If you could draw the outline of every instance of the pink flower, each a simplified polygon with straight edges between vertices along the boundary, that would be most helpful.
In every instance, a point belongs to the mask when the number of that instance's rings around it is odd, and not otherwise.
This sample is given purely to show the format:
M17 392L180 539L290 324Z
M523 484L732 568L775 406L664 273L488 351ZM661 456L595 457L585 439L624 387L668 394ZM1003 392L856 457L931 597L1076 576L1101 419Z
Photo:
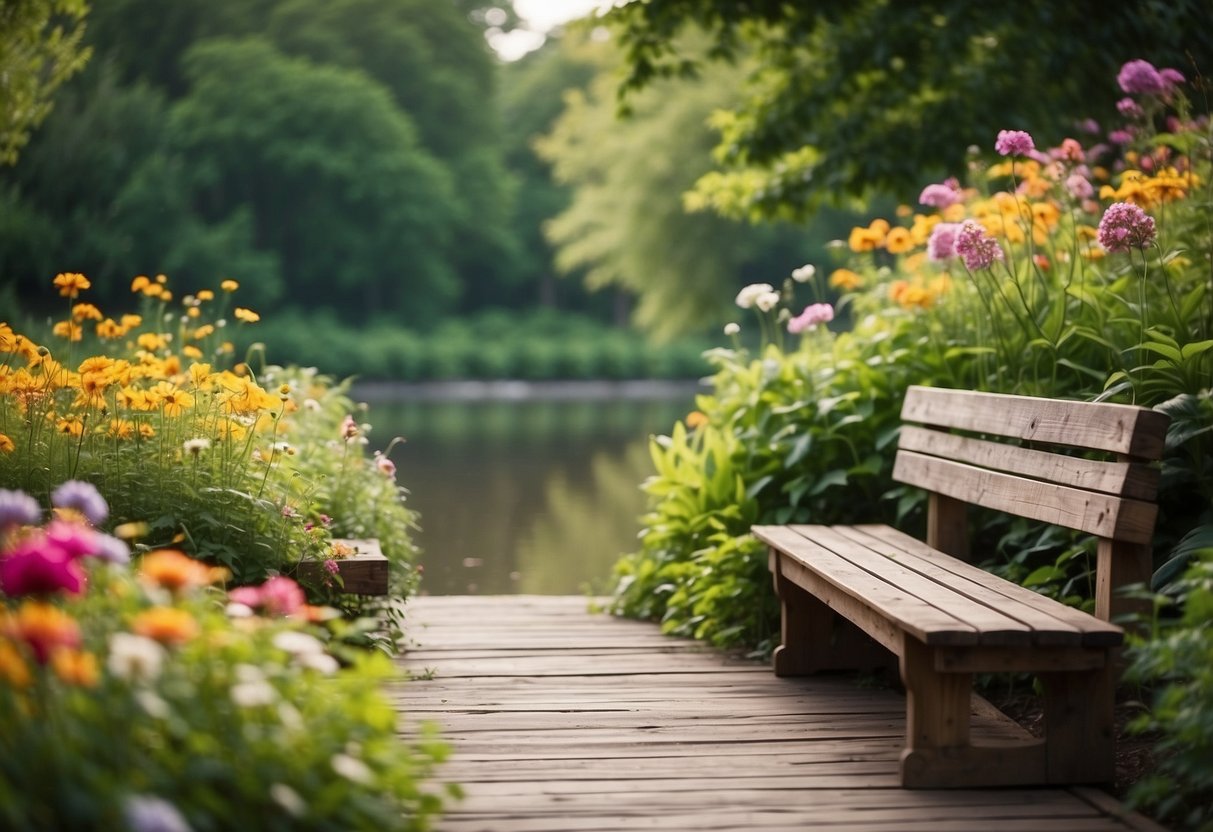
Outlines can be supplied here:
M256 609L260 609L264 614L288 616L298 612L307 604L304 592L294 580L280 575L270 578L258 587L239 587L229 591L228 596L231 601Z
M963 197L958 181L953 177L944 182L931 184L925 187L921 193L919 199L920 204L930 206L941 210L961 201Z
M1094 189L1091 183L1085 177L1078 173L1072 173L1065 181L1065 186L1068 192L1075 198L1079 200L1089 199L1094 193Z
M260 606L261 602L261 593L259 587L244 586L231 589L228 593L228 596L231 601L253 608Z
M1060 146L1050 152L1050 156L1057 159L1062 159L1073 162L1080 163L1085 161L1085 153L1081 144L1076 140L1072 138L1067 138L1062 141Z
M324 569L331 574L337 574L340 570L340 565L335 559L328 559L323 562Z
M1165 68L1158 71L1160 76L1167 88L1168 93L1174 87L1187 82L1185 76L1180 72L1173 68Z
M1100 221L1097 234L1099 243L1109 252L1127 251L1131 248L1143 249L1154 242L1156 232L1154 219L1148 215L1138 206L1125 202L1118 202L1108 207Z
M1155 94L1164 92L1167 88L1167 83L1153 65L1146 61L1138 59L1130 61L1124 64L1118 74L1117 79L1119 85L1125 93L1134 94Z
M977 271L988 268L996 261L1002 261L1005 255L998 242L988 235L983 226L972 220L965 220L961 225L956 235L955 250L956 254L961 256L967 269Z
M1120 145L1127 145L1133 142L1133 133L1128 130L1115 130L1108 133L1108 138L1112 143Z
M959 223L939 223L933 228L927 244L928 260L938 262L950 259L957 255L955 247L957 234L961 228Z
M390 479L395 479L397 469L394 463L380 452L376 452L375 457L375 464L380 473Z
M344 440L349 440L358 436L359 432L358 424L351 415L347 414L344 418L341 427L341 434Z
M1119 113L1127 118L1137 118L1143 116L1143 111L1140 105L1132 98L1126 97L1117 102L1117 109Z
M833 319L834 313L833 306L825 302L808 305L800 315L789 320L787 327L789 333L799 334L807 330L815 329L817 325L827 323Z
M1024 131L1002 130L998 135L995 145L996 151L1003 156L1027 156L1035 150L1035 145L1031 135Z
M85 586L85 575L76 558L70 551L47 538L45 534L39 533L23 540L0 559L0 591L14 597L35 594L52 594L60 591L75 595L81 594Z

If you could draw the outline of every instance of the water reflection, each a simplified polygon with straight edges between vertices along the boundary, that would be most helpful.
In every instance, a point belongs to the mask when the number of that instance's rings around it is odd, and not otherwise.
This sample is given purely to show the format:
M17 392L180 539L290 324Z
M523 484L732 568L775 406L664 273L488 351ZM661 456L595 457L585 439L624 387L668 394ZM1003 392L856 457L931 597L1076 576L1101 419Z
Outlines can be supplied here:
M408 440L393 451L401 482L411 490L410 504L421 513L422 530L417 538L423 550L424 591L434 594L569 594L607 591L611 566L621 553L633 550L644 499L637 486L652 471L647 448L649 434L664 432L693 405L689 394L660 400L534 401L425 401L372 403L370 413L374 444L382 448L397 434Z

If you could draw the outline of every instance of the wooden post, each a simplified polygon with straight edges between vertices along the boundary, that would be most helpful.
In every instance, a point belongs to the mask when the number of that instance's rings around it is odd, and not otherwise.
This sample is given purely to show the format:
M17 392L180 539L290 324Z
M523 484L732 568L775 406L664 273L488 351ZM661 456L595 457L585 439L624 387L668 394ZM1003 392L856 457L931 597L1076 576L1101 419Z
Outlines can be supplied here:
M969 557L969 545L967 519L967 502L935 492L929 492L927 536L926 543L936 549L966 562Z
M1043 697L1048 781L1054 783L1096 783L1111 782L1114 774L1114 664L1110 656L1107 665L1096 670L1039 674L1044 688Z
M1100 537L1097 548L1096 602L1095 613L1097 618L1123 624L1118 619L1134 613L1149 614L1151 610L1150 601L1126 597L1120 593L1121 588L1133 584L1142 584L1148 588L1151 579L1153 566L1151 546L1147 544L1128 543Z

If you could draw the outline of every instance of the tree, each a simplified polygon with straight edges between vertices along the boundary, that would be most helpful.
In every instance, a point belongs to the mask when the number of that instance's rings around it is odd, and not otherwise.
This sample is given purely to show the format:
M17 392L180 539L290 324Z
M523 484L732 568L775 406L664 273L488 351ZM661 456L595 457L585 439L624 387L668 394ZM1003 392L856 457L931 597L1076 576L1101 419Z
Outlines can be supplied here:
M907 3L890 0L832 0L794 4L781 0L649 0L616 7L604 18L620 36L627 70L620 91L624 101L662 77L694 74L708 64L752 53L757 58L745 99L715 120L721 135L716 154L725 174L701 183L701 196L726 213L765 216L802 215L824 200L866 196L878 189L911 199L929 175L961 171L967 146L989 146L1000 129L1039 131L1045 144L1061 140L1067 127L1058 116L1107 118L1114 112L1116 71L1125 60L1140 57L1193 74L1213 68L1213 6L1202 0L1135 0L1110 7L1101 0L1035 1L993 4L938 0ZM689 51L678 36L693 23L708 33L707 48Z
M6 0L0 7L0 163L13 164L29 139L30 131L40 125L51 109L51 96L64 82L84 66L90 55L90 49L81 46L88 6L85 0Z
M803 230L758 228L705 213L687 213L682 194L710 168L713 137L705 122L713 109L734 103L739 86L739 71L729 66L714 66L696 81L666 81L635 97L633 117L626 123L616 120L614 101L615 68L607 45L601 45L600 71L586 92L569 92L565 110L552 132L538 145L542 155L552 162L557 179L573 187L572 204L547 225L548 236L557 246L557 265L564 270L583 269L592 289L613 285L626 288L637 297L634 322L660 339L724 323L737 288L752 280L779 280L803 261L808 240Z

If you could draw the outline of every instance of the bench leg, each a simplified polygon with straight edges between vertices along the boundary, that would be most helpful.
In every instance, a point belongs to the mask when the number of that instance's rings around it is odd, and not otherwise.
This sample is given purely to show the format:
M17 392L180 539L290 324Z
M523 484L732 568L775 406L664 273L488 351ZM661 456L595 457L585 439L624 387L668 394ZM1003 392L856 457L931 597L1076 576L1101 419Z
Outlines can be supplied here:
M1104 668L1089 671L1040 674L1044 690L1043 697L1046 736L1048 780L1052 783L1110 783L1114 776L1114 700L1115 694L1114 659L1110 657Z
M773 653L773 668L777 676L801 676L829 670L870 670L890 666L893 656L854 625L811 594L784 576L780 569L778 553L772 551L770 566L781 607L781 643Z

